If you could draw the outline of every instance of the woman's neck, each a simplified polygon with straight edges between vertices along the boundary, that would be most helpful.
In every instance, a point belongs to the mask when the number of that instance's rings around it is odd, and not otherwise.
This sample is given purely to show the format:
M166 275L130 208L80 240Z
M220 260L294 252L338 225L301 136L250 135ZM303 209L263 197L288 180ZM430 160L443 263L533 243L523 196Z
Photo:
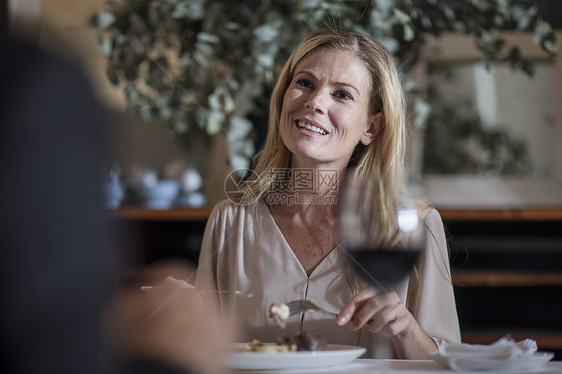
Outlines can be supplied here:
M289 175L288 193L297 193L301 196L316 196L321 198L332 196L336 197L338 193L341 181L342 181L347 168L347 162L327 163L320 163L312 161L303 162L293 157L291 161L291 166Z

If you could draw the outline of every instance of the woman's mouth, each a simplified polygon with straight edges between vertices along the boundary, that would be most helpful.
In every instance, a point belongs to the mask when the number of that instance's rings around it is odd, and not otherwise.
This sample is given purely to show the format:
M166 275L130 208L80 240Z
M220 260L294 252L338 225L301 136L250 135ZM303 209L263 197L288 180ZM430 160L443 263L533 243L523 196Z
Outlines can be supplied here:
M311 130L309 131L315 132L322 135L326 135L327 133L326 131L319 127L306 122L301 120L297 120L296 123L297 127L304 129Z

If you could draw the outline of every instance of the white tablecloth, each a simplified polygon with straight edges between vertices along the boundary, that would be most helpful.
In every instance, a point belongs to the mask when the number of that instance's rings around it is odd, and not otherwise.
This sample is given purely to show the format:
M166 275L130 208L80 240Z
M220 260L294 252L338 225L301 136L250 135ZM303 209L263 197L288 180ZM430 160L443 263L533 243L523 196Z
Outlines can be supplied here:
M430 360L388 360L366 359L358 359L348 364L334 367L299 370L263 371L235 371L234 373L240 374L244 373L253 374L306 374L310 373L349 374L419 374L442 373L460 373L445 368ZM562 361L552 361L531 373L550 374L562 374ZM492 372L484 372L480 371L474 373L483 374L489 374ZM518 374L530 373L527 371L523 372L510 372Z

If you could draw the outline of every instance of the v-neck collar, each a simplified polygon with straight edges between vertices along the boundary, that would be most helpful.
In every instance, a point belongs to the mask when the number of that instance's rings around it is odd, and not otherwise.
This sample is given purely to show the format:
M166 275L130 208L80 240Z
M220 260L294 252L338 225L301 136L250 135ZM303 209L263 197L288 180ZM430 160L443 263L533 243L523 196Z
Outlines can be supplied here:
M258 204L263 211L262 214L265 219L269 220L269 223L281 238L286 250L290 252L291 258L298 264L297 268L302 272L303 276L309 279L313 278L320 273L332 268L334 264L336 264L338 260L338 253L342 248L339 242L322 260L308 276L308 274L292 249L279 226L267 204L264 200L260 200Z

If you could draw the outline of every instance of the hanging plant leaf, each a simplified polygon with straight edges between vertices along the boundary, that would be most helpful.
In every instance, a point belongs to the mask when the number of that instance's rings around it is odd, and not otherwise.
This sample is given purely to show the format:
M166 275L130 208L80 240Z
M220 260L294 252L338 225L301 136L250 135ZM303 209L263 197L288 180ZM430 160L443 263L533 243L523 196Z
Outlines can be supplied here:
M485 63L505 57L504 51L509 50L508 59L514 68L530 74L533 66L496 35L498 30L515 29L533 34L534 41L549 55L557 53L556 37L549 24L539 17L537 8L514 0L439 1L435 0L311 0L297 1L275 0L238 0L234 1L212 0L125 0L105 2L103 8L89 17L89 23L99 31L99 48L108 62L107 75L112 85L126 85L124 93L129 111L148 113L170 121L169 131L175 132L177 139L189 145L193 135L210 136L228 128L233 118L250 118L253 114L265 112L263 93L270 92L281 67L295 46L305 33L321 27L346 27L366 33L380 41L394 56L405 77L416 63L427 34L438 36L446 32L472 35ZM253 125L252 130L244 136L248 140L265 131L261 122ZM419 106L415 126L422 125L423 112ZM168 99L166 106L157 103L162 96Z
M117 86L120 82L117 73L113 67L108 67L106 71L106 76L107 74L108 79L112 85Z

